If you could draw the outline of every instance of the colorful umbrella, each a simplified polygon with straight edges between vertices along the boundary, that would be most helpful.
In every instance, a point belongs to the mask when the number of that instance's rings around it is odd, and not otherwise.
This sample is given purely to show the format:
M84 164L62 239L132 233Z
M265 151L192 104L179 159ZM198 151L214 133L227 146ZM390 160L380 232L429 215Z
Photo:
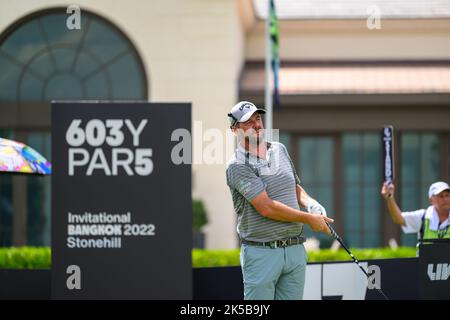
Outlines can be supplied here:
M0 172L35 174L47 175L51 173L51 163L40 154L32 148L22 143L6 139L0 138Z

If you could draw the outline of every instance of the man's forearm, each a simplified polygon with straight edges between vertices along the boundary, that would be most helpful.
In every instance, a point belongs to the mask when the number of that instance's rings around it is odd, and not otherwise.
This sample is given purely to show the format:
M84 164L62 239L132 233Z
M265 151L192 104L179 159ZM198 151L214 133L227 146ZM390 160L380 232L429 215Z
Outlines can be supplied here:
M309 222L310 213L294 209L276 200L272 200L266 207L264 211L261 214L266 217L275 220L289 222L299 222L308 224Z
M306 208L308 213L317 213L322 215L327 216L327 214L325 208L316 200L309 195L298 183L296 187L297 199L300 206Z
M388 211L392 219L395 224L404 225L405 225L405 221L401 213L401 211L393 197L390 197L386 199L386 203L388 208Z
M296 190L297 198L299 205L303 207L307 207L307 203L312 199L307 193L301 186L297 184L296 186Z

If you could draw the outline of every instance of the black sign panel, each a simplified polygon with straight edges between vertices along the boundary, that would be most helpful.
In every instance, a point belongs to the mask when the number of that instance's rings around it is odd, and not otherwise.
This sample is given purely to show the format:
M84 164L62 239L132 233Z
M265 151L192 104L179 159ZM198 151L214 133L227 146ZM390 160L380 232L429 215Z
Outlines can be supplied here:
M419 245L419 273L420 293L422 299L450 299L450 240L428 240Z
M182 162L179 157L182 152L190 156L191 104L173 104L118 102L58 102L52 104L52 160L53 165L52 186L52 298L59 299L192 299L192 273L191 256L192 228L191 171L190 160ZM180 148L180 143L188 149Z
M393 183L394 179L394 149L393 151L394 145L394 131L393 126L384 126L382 134L383 156L383 164L384 182Z

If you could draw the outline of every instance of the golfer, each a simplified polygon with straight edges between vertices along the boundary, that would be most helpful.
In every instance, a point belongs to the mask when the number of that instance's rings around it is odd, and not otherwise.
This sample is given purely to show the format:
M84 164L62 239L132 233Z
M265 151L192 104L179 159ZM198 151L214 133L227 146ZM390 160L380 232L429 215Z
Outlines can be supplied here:
M450 186L445 182L440 181L432 184L429 188L428 195L430 206L426 209L422 209L410 212L402 212L396 202L394 196L395 188L393 184L384 183L381 190L381 195L385 198L389 213L394 223L400 225L404 233L418 233L418 239L439 239L443 238L450 239L450 233L448 230L450 226L449 211L450 213Z
M231 128L238 141L238 148L227 165L226 175L238 221L237 229L241 242L241 251L240 255L244 284L244 300L265 300L282 299L295 300L302 299L305 280L307 257L304 246L303 225L308 223L315 232L330 233L326 223L334 221L326 216L326 211L319 203L310 197L300 185L300 180L284 145L278 142L268 142L264 140L263 124L261 116L266 111L257 108L252 102L242 101L235 105L228 115L231 122ZM301 211L300 206L307 208L308 212Z

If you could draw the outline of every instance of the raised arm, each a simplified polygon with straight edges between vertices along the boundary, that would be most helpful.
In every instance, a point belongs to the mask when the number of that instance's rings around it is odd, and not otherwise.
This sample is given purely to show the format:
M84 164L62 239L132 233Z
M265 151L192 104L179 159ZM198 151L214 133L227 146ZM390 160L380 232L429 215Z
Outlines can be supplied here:
M381 192L382 197L386 200L388 211L394 223L403 226L406 224L404 219L401 213L401 211L394 198L395 186L392 184L384 183L382 187Z

